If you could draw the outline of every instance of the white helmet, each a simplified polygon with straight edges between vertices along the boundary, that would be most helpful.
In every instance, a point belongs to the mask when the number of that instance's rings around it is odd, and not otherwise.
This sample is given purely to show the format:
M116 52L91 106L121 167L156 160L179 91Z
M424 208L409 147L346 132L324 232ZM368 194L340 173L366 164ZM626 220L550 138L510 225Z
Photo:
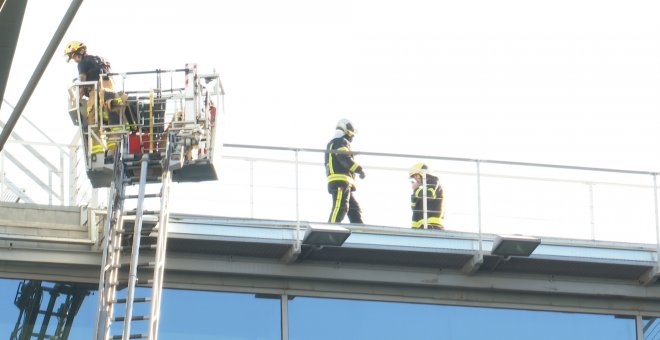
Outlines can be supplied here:
M350 137L354 136L357 132L352 123L347 119L344 118L339 120L337 124L336 129L341 130L345 134Z

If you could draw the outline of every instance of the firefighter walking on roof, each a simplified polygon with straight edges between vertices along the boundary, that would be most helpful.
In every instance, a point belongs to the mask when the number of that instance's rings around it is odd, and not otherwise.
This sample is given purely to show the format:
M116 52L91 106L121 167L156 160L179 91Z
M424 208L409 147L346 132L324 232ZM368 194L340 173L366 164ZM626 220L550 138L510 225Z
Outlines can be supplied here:
M417 163L410 168L409 175L412 187L411 203L412 213L412 228L417 229L424 229L425 225L427 229L433 229L444 230L442 222L443 214L443 203L444 197L442 188L437 177L429 173L427 165L423 163Z
M353 156L350 152L350 144L357 131L348 119L341 119L337 124L335 134L333 138L327 145L325 155L325 163L328 186L328 190L332 197L333 204L329 219L329 223L341 223L347 214L351 223L357 223L362 224L361 209L355 197L354 193L356 189L355 180L355 173L362 179L366 176L362 167L354 161Z

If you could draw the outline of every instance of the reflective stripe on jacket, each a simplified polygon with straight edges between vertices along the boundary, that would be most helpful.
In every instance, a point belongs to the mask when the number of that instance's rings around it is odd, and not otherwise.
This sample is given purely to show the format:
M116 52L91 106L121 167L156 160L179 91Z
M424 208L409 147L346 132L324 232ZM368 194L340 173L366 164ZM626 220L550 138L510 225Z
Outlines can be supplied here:
M361 167L353 159L353 155L349 153L350 151L350 144L348 140L342 137L331 139L326 148L325 159L326 174L328 183L336 181L342 181L350 183L353 187L355 184L354 178L355 172ZM340 151L340 153L335 153L332 151Z
M443 190L436 176L427 174L426 197L427 195L427 223L430 225L442 225L443 209L443 201L444 197ZM412 220L412 228L423 228L424 224L423 199L424 194L422 185L415 190L411 196Z

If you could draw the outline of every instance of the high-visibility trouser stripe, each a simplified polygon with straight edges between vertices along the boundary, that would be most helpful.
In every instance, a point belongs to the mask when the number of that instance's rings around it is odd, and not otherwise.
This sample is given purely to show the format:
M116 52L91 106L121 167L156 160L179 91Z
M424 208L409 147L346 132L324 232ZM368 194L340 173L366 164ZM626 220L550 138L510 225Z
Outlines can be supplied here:
M330 223L336 223L337 221L337 217L340 209L342 205L343 195L343 190L342 186L337 188L336 198L335 200L333 209L330 220Z
M439 217L428 217L428 224L437 225L442 225L441 222L441 218ZM424 219L420 219L420 220L412 222L412 228L423 228L424 224Z
M102 153L104 152L103 145L99 143L100 144L93 144L92 147L92 154L98 153Z
M328 153L328 163L330 174L334 174L335 173L333 163L333 155L332 153ZM334 143L332 143L329 148L332 150Z
M341 181L346 182L352 185L354 184L354 180L351 176L344 174L332 174L327 177L327 182Z
M108 139L107 143L107 147L110 148L114 148L116 145L116 143L114 139ZM123 131L123 128L120 126L114 126L109 129L113 132L122 131Z

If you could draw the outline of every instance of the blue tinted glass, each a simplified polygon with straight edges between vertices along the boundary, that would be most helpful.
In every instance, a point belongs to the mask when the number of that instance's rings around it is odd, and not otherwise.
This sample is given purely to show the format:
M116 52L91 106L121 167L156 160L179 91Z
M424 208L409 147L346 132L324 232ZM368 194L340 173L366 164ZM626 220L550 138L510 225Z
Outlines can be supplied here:
M57 284L50 282L31 281L0 279L0 339L10 339L13 335L18 336L31 329L35 333L40 333L43 327L45 335L62 335L65 327L58 328L58 320L56 313L61 310L69 310L71 316L75 306L79 306L76 315L71 319L72 325L68 333L68 339L91 339L95 320L96 297L93 285L79 285ZM26 312L32 307L44 311L51 311L50 318L47 317L48 313L38 313L33 323L29 323Z
M635 322L633 318L620 318L610 315L603 315L469 307L347 300L297 297L289 303L289 327L290 340L358 339L363 340L411 339L420 340L428 339L447 340L455 339L466 340L472 339L507 340L558 340L583 339L618 340L635 339Z
M656 318L643 318L643 326L644 328L643 332L645 340L660 340L660 319Z
M223 340L279 340L281 336L280 302L279 298L274 299L264 298L258 298L253 294L246 294L198 291L178 290L168 289L163 292L163 297L159 335L159 340L173 340L190 339L201 340L214 339Z
M199 340L211 339L252 340L277 340L281 338L280 299L270 299L256 298L254 294L243 294L165 289L163 293L159 339L164 340L194 339ZM24 314L17 326L21 309L15 305L15 300L26 311L30 301L40 301L38 308L46 311L51 300L49 291L57 286L51 282L39 282L42 293L42 299L28 299L29 295L27 290L23 291L24 300L20 298L21 294L16 295L23 280L0 279L0 339L10 339L13 333L21 331L26 323ZM81 293L77 300L81 302L78 312L73 320L68 340L87 340L93 338L97 301L96 286L75 286L75 291ZM40 332L42 325L47 324L45 335L54 335L57 330L58 319L54 316L46 323L44 317L41 313L34 322L33 332ZM67 297L71 297L69 286L62 286L54 300L52 312L57 312L62 305L67 303ZM138 321L133 324L131 333L143 332L146 328L146 321ZM148 306L143 304L135 304L134 315L149 314ZM111 335L121 334L122 322L113 323ZM150 291L139 287L135 296L144 296ZM118 292L118 296L125 296L126 289ZM125 315L123 310L115 315ZM24 281L32 282L36 285L39 281Z

